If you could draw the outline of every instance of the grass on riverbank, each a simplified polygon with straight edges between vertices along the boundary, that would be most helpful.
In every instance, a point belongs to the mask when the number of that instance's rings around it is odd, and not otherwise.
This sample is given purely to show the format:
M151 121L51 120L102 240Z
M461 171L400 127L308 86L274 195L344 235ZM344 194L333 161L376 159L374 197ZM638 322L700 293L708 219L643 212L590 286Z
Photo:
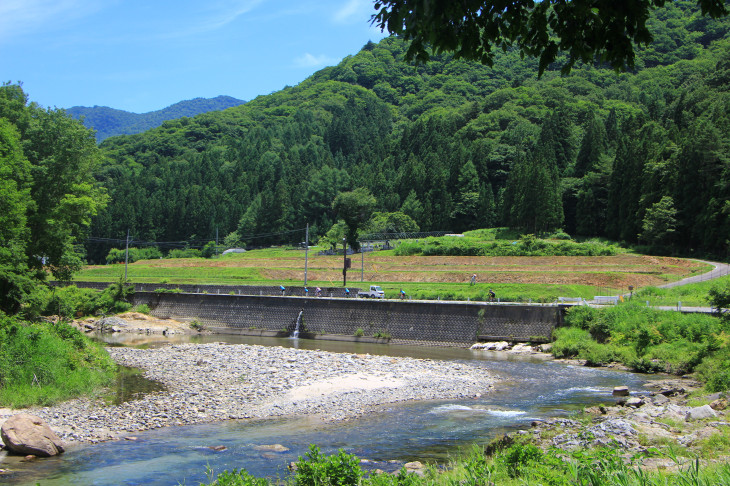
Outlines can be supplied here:
M586 360L589 365L603 365L619 361L637 372L666 372L674 374L685 374L697 371L700 379L707 383L708 389L717 391L730 389L730 321L709 315L687 314L655 310L634 302L601 309L577 306L569 310L566 317L567 327L559 328L554 331L553 355L560 358L576 358Z
M35 405L47 405L82 395L93 393L112 382L115 375L116 365L100 345L93 343L79 331L64 323L53 324L42 322L30 324L11 317L0 315L0 406L19 408Z
M402 470L396 475L381 473L366 474L361 468L358 458L341 450L336 454L329 456L322 455L314 445L305 458L300 457L295 472L284 483L293 486L318 486L327 485L350 486L481 486L490 484L507 486L518 485L588 485L595 486L610 485L635 486L705 485L730 484L730 466L726 464L702 465L698 462L691 462L672 473L647 470L622 457L617 449L605 448L594 450L581 450L570 453L554 450L543 451L529 442L518 442L487 455L482 449L476 446L469 452L452 461L448 468L427 467L422 476ZM216 478L210 477L210 485L225 486L267 486L280 483L252 476L244 470L223 471ZM658 454L657 450L649 450L646 455Z

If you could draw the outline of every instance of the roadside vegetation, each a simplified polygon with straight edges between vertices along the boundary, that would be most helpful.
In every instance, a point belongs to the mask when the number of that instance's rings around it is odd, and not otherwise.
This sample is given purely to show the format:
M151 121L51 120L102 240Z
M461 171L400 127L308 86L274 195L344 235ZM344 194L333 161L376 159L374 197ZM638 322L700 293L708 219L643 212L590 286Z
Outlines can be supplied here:
M316 446L311 446L305 458L300 456L294 472L283 483L291 486L319 486L326 485L349 486L478 486L491 484L508 486L515 485L583 485L600 486L605 485L642 486L705 485L730 484L730 467L727 463L702 465L697 461L690 461L680 465L680 459L675 456L678 466L675 472L651 471L636 465L637 456L627 461L617 449L609 447L595 450L580 450L570 453L554 450L544 451L526 440L500 448L496 442L485 450L475 445L470 451L456 458L445 468L430 466L421 475L402 469L396 474L363 471L358 458L341 450L330 456L322 454ZM216 475L209 469L210 485L225 486L265 486L282 483L250 475L247 471L234 469ZM662 455L657 449L648 449L646 457Z
M559 358L573 358L585 360L587 365L596 366L619 362L634 371L647 373L662 372L678 375L693 373L705 384L710 393L730 390L730 320L727 313L720 315L687 314L657 310L647 307L641 303L634 301L600 309L583 306L576 306L567 311L566 326L554 330L553 354ZM730 286L725 283L716 284L706 302L714 308L722 308L730 298Z

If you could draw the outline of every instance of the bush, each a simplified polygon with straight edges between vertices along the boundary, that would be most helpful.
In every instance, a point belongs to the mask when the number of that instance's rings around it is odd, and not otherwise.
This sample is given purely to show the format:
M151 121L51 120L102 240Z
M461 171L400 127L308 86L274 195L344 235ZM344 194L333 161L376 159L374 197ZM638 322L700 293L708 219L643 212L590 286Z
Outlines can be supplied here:
M518 241L500 240L484 240L472 237L431 237L424 240L403 242L394 251L395 255L400 256L422 255L427 256L610 256L618 253L618 248L598 241L591 241L580 243L568 240L554 241L539 239L532 235L523 235Z
M211 484L215 484L217 486L269 486L270 484L268 480L264 478L258 478L253 476L244 469L239 470L234 469L230 472L226 470L220 473L213 482L212 471L208 469L208 475L211 480Z
M305 459L300 456L296 465L296 471L294 479L296 486L358 486L363 474L357 456L345 453L341 448L336 455L326 456L322 454L317 446L311 444Z
M141 304L132 308L132 311L148 315L151 313L151 310L147 304Z
M717 313L722 315L724 319L730 320L730 313L722 313L720 309L726 308L730 308L730 280L726 280L724 284L716 285L709 290L707 299L711 306L715 309Z
M704 359L697 367L697 376L706 383L706 389L710 392L721 392L730 390L730 348L726 345L712 355Z
M101 346L92 342L78 330L63 323L56 324L40 323L31 324L11 317L1 316L0 321L0 392L0 406L9 406L15 408L25 407L33 405L47 405L73 397L91 393L112 381L116 366Z
M205 244L201 251L201 256L204 258L211 258L217 254L217 246L214 241L209 241L209 242Z
M203 255L200 250L187 248L188 249L174 249L170 250L166 256L166 258L199 258Z
M129 248L128 255L125 249L112 248L106 256L106 260L107 264L124 263L126 258L129 264L141 260L162 258L162 254L158 248L154 247L147 247L145 248Z
M557 329L554 333L553 353L557 357L585 359L591 365L604 364L614 361L622 362L638 372L663 372L683 374L703 369L704 380L713 379L713 388L722 388L728 380L723 370L730 369L730 360L726 363L715 358L717 352L721 352L728 348L727 324L717 318L705 315L693 315L655 310L644 306L629 303L605 309L598 309L580 306L570 309L566 316L566 322L570 327Z

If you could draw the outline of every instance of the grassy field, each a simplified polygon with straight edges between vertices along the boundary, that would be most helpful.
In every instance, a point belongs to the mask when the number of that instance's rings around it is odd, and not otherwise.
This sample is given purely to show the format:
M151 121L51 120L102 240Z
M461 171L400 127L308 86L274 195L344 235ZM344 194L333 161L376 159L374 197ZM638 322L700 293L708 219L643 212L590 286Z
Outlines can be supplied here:
M712 268L699 261L667 257L658 257L623 253L611 256L505 257L461 256L396 256L392 250L351 255L352 267L348 272L347 285L353 287L366 287L372 284L382 285L388 296L396 297L402 288L409 297L417 299L466 300L486 300L489 289L493 289L501 301L553 302L559 297L579 297L589 299L596 295L628 294L628 287L633 285L635 293L641 289L655 289L640 297L654 305L674 305L676 292L690 292L684 288L671 291L657 289L658 285L708 271ZM299 249L272 248L208 259L201 258L145 260L128 265L127 273L131 282L150 283L188 283L242 285L272 285L299 286L304 282L305 252ZM322 256L316 249L309 251L307 262L308 285L325 287L342 286L343 256ZM88 266L75 276L78 281L116 281L124 272L124 264ZM704 305L704 290L682 295L684 305ZM470 285L470 276L477 274L476 285Z

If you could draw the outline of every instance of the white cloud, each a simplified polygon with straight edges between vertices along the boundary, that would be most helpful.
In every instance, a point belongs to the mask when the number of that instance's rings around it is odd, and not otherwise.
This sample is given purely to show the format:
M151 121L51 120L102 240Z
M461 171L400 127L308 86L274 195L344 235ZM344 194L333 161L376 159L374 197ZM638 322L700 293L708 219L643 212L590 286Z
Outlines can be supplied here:
M63 25L68 21L87 16L92 14L105 6L102 1L78 0L1 0L0 5L0 37L7 37L32 34L38 30L45 29L50 25Z
M360 21L369 18L369 13L368 8L372 9L372 0L350 0L332 15L333 21L337 23L347 23L355 21Z
M212 12L208 18L203 19L199 25L200 31L208 31L217 29L226 25L234 21L241 16L248 13L264 1L262 0L227 0L229 1L218 2L214 3L211 7Z
M313 55L309 53L305 53L304 55L294 60L297 67L308 68L313 68L325 66L335 64L339 62L339 60L334 58L329 57L323 54L318 56Z

